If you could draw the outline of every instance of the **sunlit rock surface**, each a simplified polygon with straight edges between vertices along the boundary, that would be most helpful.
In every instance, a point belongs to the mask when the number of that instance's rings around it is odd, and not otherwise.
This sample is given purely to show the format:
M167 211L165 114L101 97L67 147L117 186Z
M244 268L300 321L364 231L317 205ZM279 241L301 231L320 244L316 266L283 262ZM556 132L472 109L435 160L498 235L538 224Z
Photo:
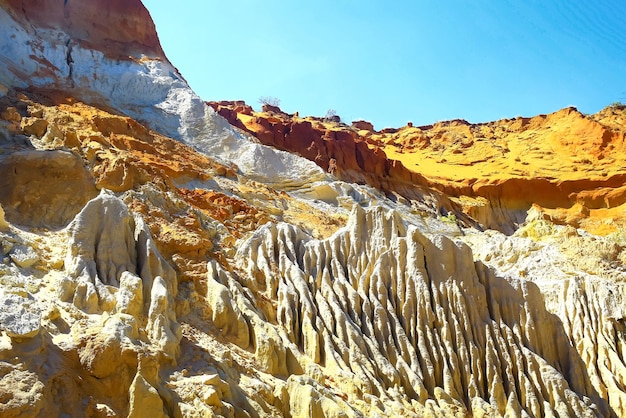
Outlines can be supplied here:
M625 238L621 228L624 108L614 106L589 117L569 108L546 116L473 125L458 121L379 131L363 120L346 127L334 121L287 115L274 108L258 114L243 104L214 104L239 130L231 126L193 93L162 52L150 16L139 1L30 2L0 1L0 295L0 416L140 417L505 416L626 416ZM573 156L583 146L589 162Z
M463 212L484 227L511 233L524 221L531 207L538 208L554 222L583 228L593 233L605 235L625 227L624 206L626 199L624 184L626 177L625 165L626 117L623 106L610 106L595 115L583 115L574 108L567 108L551 114L474 124L461 120L438 122L433 125L416 127L411 124L401 128L376 130L367 122L357 121L350 126L327 118L303 117L287 114L275 108L257 112L242 102L210 102L211 106L235 125L258 136L262 142L304 156L346 180L363 182L410 199L430 201L424 196L435 196L438 207L450 211ZM453 203L448 203L437 191L442 192ZM425 191L425 186L436 190Z
M5 67L0 76L0 84L9 87L36 87L60 89L84 101L109 106L139 120L147 121L153 129L171 137L182 140L207 153L235 163L244 172L260 180L286 186L297 186L313 180L325 178L324 172L312 163L261 145L235 131L193 92L162 52L153 24L146 9L139 1L90 2L86 5L67 1L40 2L26 6L22 1L3 0L0 4L0 62ZM107 16L106 24L101 23L102 16Z

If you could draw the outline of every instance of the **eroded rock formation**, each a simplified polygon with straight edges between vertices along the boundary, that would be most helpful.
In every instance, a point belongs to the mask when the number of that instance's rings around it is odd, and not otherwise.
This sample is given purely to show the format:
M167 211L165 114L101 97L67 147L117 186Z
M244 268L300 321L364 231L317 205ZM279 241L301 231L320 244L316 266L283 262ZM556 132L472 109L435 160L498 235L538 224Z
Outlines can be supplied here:
M621 213L626 202L623 185L626 174L622 169L626 132L623 126L623 109L612 105L595 115L583 115L574 108L567 108L549 115L505 120L481 124L471 124L462 120L439 122L433 125L376 131L359 121L351 126L313 117L304 118L282 112L255 112L238 102L210 102L211 106L235 125L254 134L264 143L302 155L328 170L331 159L336 166L333 171L339 178L366 183L390 192L396 192L409 199L419 199L414 194L428 195L421 186L429 187L441 192L457 205L446 204L444 198L438 197L436 206L450 212L460 208L482 226L512 233L526 218L528 210L534 205L543 209L546 216L558 223L581 227L595 233L606 234L617 231L625 223Z
M84 166L82 160L72 153L63 150L53 151L25 150L11 154L0 161L0 201L6 209L7 219L14 223L29 226L42 226L55 227L64 226L80 211L87 201L97 193L88 171ZM35 185L41 186L36 189Z
M26 2L0 1L0 30L3 34L0 80L0 416L222 417L423 416L622 416L626 414L626 362L625 240L622 233L624 110L614 106L589 117L569 108L546 116L473 125L460 121L378 131L362 120L349 127L334 121L288 115L274 107L258 113L242 102L213 104L236 128L232 127L194 94L163 55L152 23L141 2ZM589 162L574 156L584 146Z

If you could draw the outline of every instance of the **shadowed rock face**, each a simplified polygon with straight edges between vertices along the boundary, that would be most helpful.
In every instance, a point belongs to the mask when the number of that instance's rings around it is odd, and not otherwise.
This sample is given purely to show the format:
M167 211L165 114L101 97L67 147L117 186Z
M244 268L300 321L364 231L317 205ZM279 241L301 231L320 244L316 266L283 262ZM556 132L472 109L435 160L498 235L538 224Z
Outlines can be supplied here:
M93 178L83 164L80 158L66 151L37 151L33 150L14 153L0 159L0 201L6 212L6 217L9 222L30 227L45 226L53 229L66 226L88 201L97 194Z

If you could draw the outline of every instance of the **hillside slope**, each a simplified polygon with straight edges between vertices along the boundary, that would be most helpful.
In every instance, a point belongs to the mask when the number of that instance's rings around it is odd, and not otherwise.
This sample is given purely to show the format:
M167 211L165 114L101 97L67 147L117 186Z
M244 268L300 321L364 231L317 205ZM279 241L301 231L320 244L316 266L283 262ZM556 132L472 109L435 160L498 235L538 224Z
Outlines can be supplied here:
M534 206L555 222L579 227L596 234L607 235L624 227L626 135L626 107L610 106L595 115L583 115L574 108L563 109L552 114L475 124L460 120L438 122L433 125L417 127L410 125L397 129L374 130L372 124L358 120L350 126L330 120L286 114L277 108L266 107L259 113L242 102L210 102L211 106L233 124L257 136L263 143L300 154L328 170L330 160L334 161L333 172L342 179L370 184L381 189L398 193L410 199L419 199L425 195L424 187L435 189L448 197L465 213L484 227L511 233L525 220L529 209ZM418 197L415 193L418 186L422 186Z
M495 140L477 140L478 131L489 127L450 122L427 128L408 128L387 132L314 124L288 115L231 111L232 126L194 93L163 54L147 11L139 1L35 2L0 0L0 293L0 416L144 417L479 416L622 416L626 414L624 238L605 227L603 237L572 226L589 226L594 214L620 206L621 116L615 109L587 117L570 109L527 121L526 130L511 121L494 122ZM562 214L574 210L540 188L528 186L522 195L501 192L500 219L492 195L479 193L490 182L501 188L515 173L506 171L527 134L546 131L550 117L603 165L583 165L591 182L572 170L575 196L567 195L567 204L586 205L578 225ZM492 169L476 160L471 182L461 171L439 177L409 164L429 157L457 128L480 144ZM441 147L449 168L480 153L470 146L457 153ZM501 162L491 150L506 142L510 153ZM478 201L492 209L479 215L469 209ZM611 134L606 142L595 142L596 129ZM431 139L424 149L417 146L422 135ZM498 166L503 177L489 175ZM544 150L547 161L558 159ZM337 167L328 171L331 157Z

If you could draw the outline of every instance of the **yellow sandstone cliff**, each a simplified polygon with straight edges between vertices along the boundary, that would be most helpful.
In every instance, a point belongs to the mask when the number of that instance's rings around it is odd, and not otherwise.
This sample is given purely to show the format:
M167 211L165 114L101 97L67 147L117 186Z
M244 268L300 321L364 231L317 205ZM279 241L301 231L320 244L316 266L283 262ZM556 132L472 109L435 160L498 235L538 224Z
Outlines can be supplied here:
M624 416L626 412L626 300L622 197L624 109L612 106L591 117L568 108L549 115L472 125L460 120L379 132L364 122L348 125L285 114L277 108L258 113L241 103L212 103L231 125L197 97L165 59L147 12L140 2L21 2L0 0L0 31L30 43L1 45L0 95L0 416L189 417ZM109 16L105 26L93 16Z
M624 152L626 148L626 108L612 105L594 115L583 115L574 108L563 109L550 115L511 119L473 125L463 120L446 121L419 127L408 125L402 128L377 131L368 122L356 121L349 126L335 121L287 114L276 108L258 112L241 102L210 102L214 108L236 126L254 134L264 143L297 153L328 169L330 159L335 160L337 176L349 180L360 181L413 199L412 190L406 190L405 184L430 187L445 194L465 213L484 227L511 232L526 219L527 212L533 206L555 222L579 227L602 236L618 231L624 226L624 204L626 200Z

